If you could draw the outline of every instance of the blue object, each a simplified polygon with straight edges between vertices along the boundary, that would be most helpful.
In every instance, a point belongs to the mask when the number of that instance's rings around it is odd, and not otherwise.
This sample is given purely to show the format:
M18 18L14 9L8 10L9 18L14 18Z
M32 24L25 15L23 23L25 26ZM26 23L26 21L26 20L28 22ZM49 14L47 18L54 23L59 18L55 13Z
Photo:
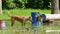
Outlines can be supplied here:
M31 13L32 15L32 29L34 30L34 34L37 34L37 28L36 30L37 21L36 16L37 12L33 12Z
M36 16L37 12L33 12L31 13L32 15L32 25L36 26L37 25L37 21Z
M33 12L31 13L32 15L32 25L37 26L41 26L41 23L36 21L38 20L37 19L36 14L39 12Z
M41 22L37 22L37 27L43 26L42 25L42 23Z
M37 34L38 30L37 32L36 26L40 27L41 25L41 23L36 21L38 20L37 19L36 14L40 12L33 12L31 13L32 19L32 29L34 30L34 34Z

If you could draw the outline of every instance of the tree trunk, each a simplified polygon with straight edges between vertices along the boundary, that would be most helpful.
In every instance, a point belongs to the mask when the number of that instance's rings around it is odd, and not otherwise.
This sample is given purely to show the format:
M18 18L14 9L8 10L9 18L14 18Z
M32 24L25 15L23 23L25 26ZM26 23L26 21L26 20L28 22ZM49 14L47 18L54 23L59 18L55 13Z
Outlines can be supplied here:
M0 0L0 14L2 14L2 0Z
M51 5L52 11L51 9L51 14L58 14L59 12L59 0L51 0Z

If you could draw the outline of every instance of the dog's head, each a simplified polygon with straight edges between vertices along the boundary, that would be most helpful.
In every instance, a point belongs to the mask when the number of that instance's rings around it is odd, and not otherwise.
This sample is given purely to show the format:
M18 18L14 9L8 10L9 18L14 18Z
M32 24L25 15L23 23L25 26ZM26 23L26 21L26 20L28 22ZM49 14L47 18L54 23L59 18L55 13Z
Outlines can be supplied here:
M40 14L38 12L36 15L37 21L38 21L42 22L43 20Z
M29 16L28 20L29 18L29 21L33 22L32 21L32 16Z

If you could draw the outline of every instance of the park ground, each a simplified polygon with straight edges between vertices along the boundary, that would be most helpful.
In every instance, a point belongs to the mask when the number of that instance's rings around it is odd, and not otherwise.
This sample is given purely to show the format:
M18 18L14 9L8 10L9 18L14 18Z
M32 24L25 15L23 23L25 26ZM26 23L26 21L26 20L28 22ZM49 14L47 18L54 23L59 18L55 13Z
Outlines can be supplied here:
M0 20L6 20L4 19L8 20L6 22L6 29L2 30L0 30L0 34L33 34L33 31L29 32L28 32L25 30L22 31L20 28L21 28L21 24L17 21L16 22L14 25L14 28L11 28L11 23L10 18L7 14L8 10L9 11L11 16L13 15L26 16L31 16L31 12L41 12L43 14L50 14L51 12L51 10L49 9L39 10L41 9L11 9L9 10L5 9L4 8L3 13L4 14L0 15ZM60 27L58 26L46 26L46 28L42 28L42 26L38 32L38 34L58 34L56 33L58 32L46 33L45 30L46 29L50 29L54 30L52 29L56 30L60 30ZM27 28L31 27L31 23L28 21L27 20L26 26ZM60 14L60 11L59 12ZM43 32L43 30L44 30L44 31ZM59 34L59 31L58 33Z

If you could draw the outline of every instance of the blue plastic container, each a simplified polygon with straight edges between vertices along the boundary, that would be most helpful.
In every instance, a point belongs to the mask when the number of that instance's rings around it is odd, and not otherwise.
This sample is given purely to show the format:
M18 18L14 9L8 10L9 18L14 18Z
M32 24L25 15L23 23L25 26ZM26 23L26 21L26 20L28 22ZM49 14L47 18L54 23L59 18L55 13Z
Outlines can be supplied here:
M32 15L32 25L36 26L37 25L37 21L36 16L37 12L33 12L31 13Z
M34 12L30 13L32 14L32 24L33 26L37 26L40 27L42 25L41 22L37 22L37 19L36 14L39 12Z
M38 20L37 19L36 14L39 12L33 12L31 13L32 17L32 29L34 30L34 34L38 34L37 28L35 27L40 27L41 25L41 23L36 21Z

